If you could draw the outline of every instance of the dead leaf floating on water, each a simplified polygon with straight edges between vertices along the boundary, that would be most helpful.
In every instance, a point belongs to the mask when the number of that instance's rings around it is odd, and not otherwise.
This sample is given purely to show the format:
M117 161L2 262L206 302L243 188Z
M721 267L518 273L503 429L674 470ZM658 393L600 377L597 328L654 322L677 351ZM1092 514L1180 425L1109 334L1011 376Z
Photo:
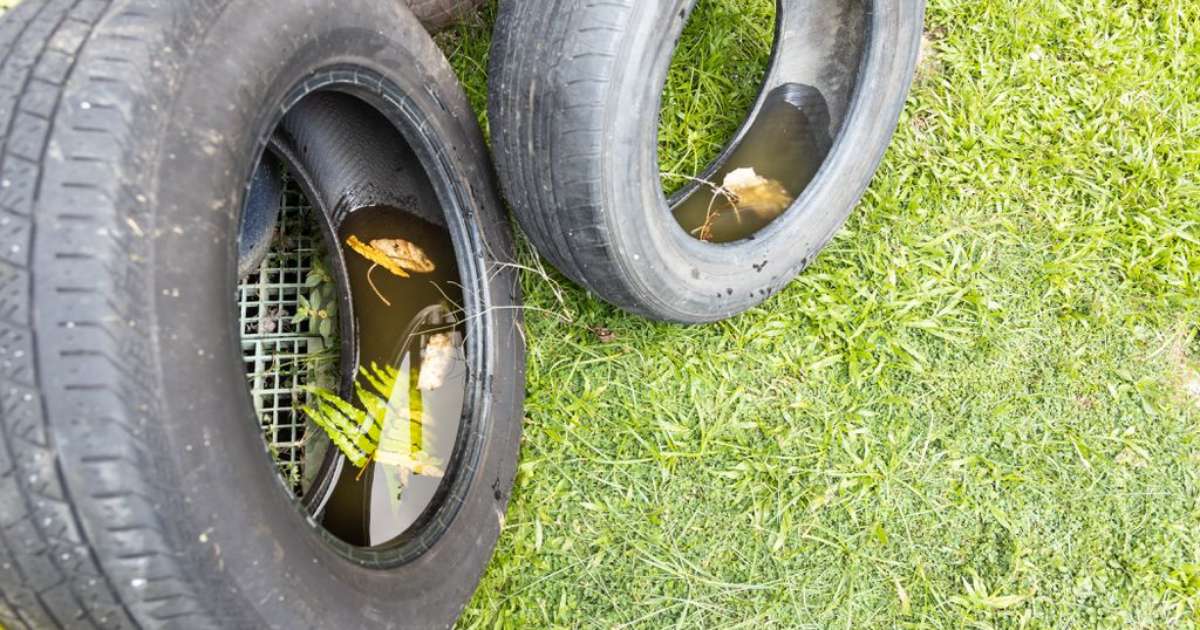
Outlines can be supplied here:
M369 244L363 243L356 235L350 235L346 242L352 249L372 262L385 268L395 275L402 277L410 277L408 272L423 273L428 273L435 270L436 266L423 250L418 246L408 241L396 238L392 239L372 239Z
M722 188L734 197L737 212L752 212L764 218L774 218L790 206L794 198L778 181L759 176L753 167L735 169L727 174L722 183Z
M429 337L422 351L422 363L419 374L418 383L418 389L424 391L436 390L442 386L454 364L455 350L452 336L448 333L438 333Z
M703 224L691 232L704 242L713 240L718 223L732 221L741 224L745 215L750 215L754 222L764 224L774 219L787 209L795 199L779 181L760 176L753 167L742 167L727 173L720 186L707 182L702 182L712 187L713 195Z
M385 253L370 245L364 243L354 235L350 235L346 242L348 246L361 255L375 264L383 267L399 277L409 277L409 275L397 262L393 260Z
M435 270L435 265L421 248L410 242L400 239L374 239L370 241L370 246L383 253L403 269L417 273L429 273Z
M374 264L367 272L367 279L372 289L385 305L392 306L375 285L370 275L377 265L383 267L393 274L403 278L410 277L409 271L417 273L428 273L435 270L436 266L420 247L403 239L372 239L369 244L363 243L356 235L350 235L345 242L352 249Z

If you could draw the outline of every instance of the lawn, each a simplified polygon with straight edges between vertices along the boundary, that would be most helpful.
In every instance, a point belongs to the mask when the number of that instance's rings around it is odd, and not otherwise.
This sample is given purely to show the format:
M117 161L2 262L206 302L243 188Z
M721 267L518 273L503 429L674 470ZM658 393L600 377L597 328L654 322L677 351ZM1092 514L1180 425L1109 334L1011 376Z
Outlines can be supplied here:
M498 551L460 625L465 628L659 627L1168 627L1200 624L1200 4L1189 0L929 0L927 54L899 131L875 181L847 227L806 273L761 307L721 324L698 327L665 326L626 315L570 285L523 247L529 361L523 458ZM754 73L770 53L761 35L775 0L702 0L671 75L660 148L664 169L693 174L718 150L754 93ZM486 101L486 58L493 8L440 38L482 116Z
M873 185L846 228L809 270L764 306L716 326L678 327L630 317L573 287L554 272L525 274L530 365L522 462L497 555L460 624L464 627L1164 627L1200 623L1200 167L1200 5L1191 0L930 0L926 57L898 134ZM752 70L765 59L765 44L755 36L774 0L706 0L690 27L668 88L660 155L675 170L695 172L729 134L755 89ZM481 113L486 101L485 68L492 10L441 39ZM614 339L603 343L594 328L611 329Z

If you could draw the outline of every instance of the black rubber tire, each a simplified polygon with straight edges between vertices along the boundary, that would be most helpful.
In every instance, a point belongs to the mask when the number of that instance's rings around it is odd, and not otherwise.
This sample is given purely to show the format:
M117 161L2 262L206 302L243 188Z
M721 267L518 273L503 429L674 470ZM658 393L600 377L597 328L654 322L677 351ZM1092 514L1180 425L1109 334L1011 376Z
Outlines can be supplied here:
M410 8L431 33L451 26L479 8L485 0L408 0Z
M444 627L452 624L477 584L498 537L515 468L520 431L523 365L516 283L509 265L512 247L477 124L453 73L425 30L403 4L370 0L200 0L186 1L25 0L0 21L0 625L9 630L32 628ZM482 447L464 463L471 482L447 516L447 529L414 560L384 571L341 556L299 513L265 457L245 381L233 308L237 226L247 183L282 111L307 89L346 84L395 122L430 173L463 262L467 311L483 321L467 347L473 370L468 399Z
M675 221L661 188L656 148L661 97L674 47L697 0L591 2L587 0L504 0L499 11L490 63L490 119L494 154L502 186L520 224L538 250L564 274L614 305L652 318L689 323L715 321L746 310L775 293L807 265L841 225L864 192L890 140L911 84L922 32L924 0L781 0L776 51L755 111L760 111L770 88L789 82L816 86L828 101L834 121L845 119L816 177L783 215L751 238L724 244L703 243L687 234ZM860 63L846 63L843 52L861 44Z

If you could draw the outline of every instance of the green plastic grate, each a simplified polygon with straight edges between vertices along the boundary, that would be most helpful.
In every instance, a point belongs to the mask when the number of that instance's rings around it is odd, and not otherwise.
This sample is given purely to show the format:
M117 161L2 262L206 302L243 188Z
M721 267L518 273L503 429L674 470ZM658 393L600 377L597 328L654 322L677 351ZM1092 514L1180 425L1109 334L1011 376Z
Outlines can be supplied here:
M318 470L327 442L299 409L309 402L303 386L308 383L330 386L336 366L335 349L327 347L321 335L310 329L308 321L291 322L299 306L300 297L310 291L305 282L316 258L322 255L321 238L311 206L295 184L289 181L285 185L279 219L270 250L256 271L241 280L237 290L243 361L260 428L280 474L294 494L301 496Z

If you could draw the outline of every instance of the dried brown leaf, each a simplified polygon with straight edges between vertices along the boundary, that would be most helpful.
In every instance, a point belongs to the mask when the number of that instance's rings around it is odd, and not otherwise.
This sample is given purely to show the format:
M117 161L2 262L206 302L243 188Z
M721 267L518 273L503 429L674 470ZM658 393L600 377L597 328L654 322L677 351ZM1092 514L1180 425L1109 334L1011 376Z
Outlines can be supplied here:
M441 388L454 365L455 355L455 349L453 337L450 333L438 333L429 337L422 351L422 361L418 381L418 390L429 391Z
M759 176L753 167L735 169L726 175L721 187L736 199L735 207L739 213L746 212L753 213L766 218L774 218L788 208L794 199L779 181Z
M616 337L616 334L608 328L601 326L596 326L591 329L599 341L606 344L615 341Z
M409 277L409 275L397 262L391 259L388 255L372 246L364 243L354 235L350 235L345 243L353 250L372 262L385 268L392 273L400 277Z
M392 239L375 239L370 241L370 246L381 252L403 269L418 273L428 273L435 270L435 265L423 250L416 245L403 239L394 238Z

